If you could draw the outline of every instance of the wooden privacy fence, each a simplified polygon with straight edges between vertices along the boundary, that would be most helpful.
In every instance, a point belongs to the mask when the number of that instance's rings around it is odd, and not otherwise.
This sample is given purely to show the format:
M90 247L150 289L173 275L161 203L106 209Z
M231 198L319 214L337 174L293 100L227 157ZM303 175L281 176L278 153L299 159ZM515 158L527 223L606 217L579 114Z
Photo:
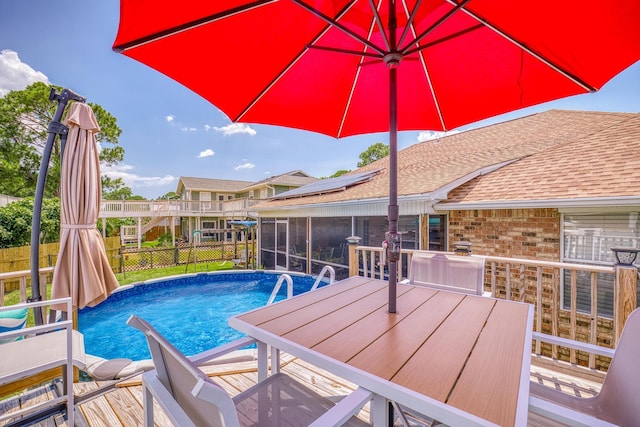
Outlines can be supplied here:
M0 274L7 273L15 273L30 270L31 266L30 257L31 246L23 246L12 248L0 249ZM50 267L54 267L56 262L59 249L59 242L40 245L39 258L39 266L41 270ZM114 271L119 267L119 261L120 239L117 235L116 237L108 237L104 240L107 256L111 266ZM30 284L30 278L20 279L11 276L3 280L4 284L3 291L7 292L20 289L21 280L27 280ZM53 269L45 276L50 283Z

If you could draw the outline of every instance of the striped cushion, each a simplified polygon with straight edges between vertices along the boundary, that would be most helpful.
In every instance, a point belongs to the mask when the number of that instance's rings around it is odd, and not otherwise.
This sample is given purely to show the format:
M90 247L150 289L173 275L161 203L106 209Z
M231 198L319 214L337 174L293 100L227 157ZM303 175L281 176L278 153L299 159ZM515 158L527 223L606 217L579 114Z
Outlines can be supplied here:
M13 331L18 330L25 327L28 311L27 307L22 309L19 309L0 312L0 333ZM0 339L0 344L18 340L23 338L21 337L12 338Z

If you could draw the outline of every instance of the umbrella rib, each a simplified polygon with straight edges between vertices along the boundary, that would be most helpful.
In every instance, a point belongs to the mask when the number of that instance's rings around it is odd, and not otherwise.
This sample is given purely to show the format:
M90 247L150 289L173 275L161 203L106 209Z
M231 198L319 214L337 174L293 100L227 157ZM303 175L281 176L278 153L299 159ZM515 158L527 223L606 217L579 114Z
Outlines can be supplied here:
M413 10L409 16L407 23L398 41L398 45L402 45L402 42L405 38L409 30L413 28L413 22L417 13L418 10L421 4L422 0L417 0ZM407 11L407 6L406 1L402 1L405 8L405 14Z
M331 50L331 48L325 47L316 47L312 45L324 35L333 25L330 21L313 39L309 44L305 45L304 49L299 52L273 79L269 84L265 85L264 89L258 93L236 117L230 119L234 122L241 120L242 118L276 83L302 56L310 47L314 47L318 49ZM355 0L350 3L337 14L335 19L338 19L342 16L355 4Z
M564 69L542 55L498 28L490 23L485 19L479 16L475 13L463 8L462 10L470 16L485 26L534 57L584 89L589 92L594 92L598 90L577 76ZM446 0L450 2L453 0Z
M140 46L149 43L204 25L240 13L272 3L277 2L277 0L257 0L248 4L230 9L204 17L164 30L138 38L128 42L113 46L115 52L120 53Z
M346 54L362 57L363 56L369 57L377 59L382 59L382 56L378 54L356 51L325 46L311 45L312 44L308 45L307 44L307 48L327 51Z
M416 44L419 48L404 53L404 55L409 55L415 51L417 53L427 82L442 129L446 131L447 128L445 122L441 108L427 66L422 50L428 46L420 47L419 42L416 38ZM414 38L416 34L416 31L413 25L407 25L404 31L411 31ZM406 3L404 3L405 15L409 13ZM416 7L412 13L414 15L421 0L418 0ZM410 16L409 23L413 20ZM434 44L430 43L429 46Z
M457 12L460 10L464 10L463 7L471 0L463 0L460 4L456 4L456 6L444 15L428 28L416 37L399 51L406 55L405 51L411 46L418 43L438 27L450 18Z
M369 0L372 12L376 23L383 38L387 51L391 51L391 45L386 31L383 24L378 10L375 4L374 5L374 0Z
M363 54L360 59L360 62L354 77L349 96L345 105L337 134L338 139L341 136L347 117L348 112L350 108L355 90L360 74L363 65L365 65L364 60L364 56L370 56L366 54L366 46L364 46ZM376 22L379 18L374 18L369 27L368 38L372 35ZM382 0L379 0L379 5L381 5ZM373 7L374 12L378 8Z
M317 9L307 4L301 0L292 0L292 1L326 22L331 26L341 31L352 38L375 51L379 52L380 54L384 55L385 53L384 49L381 48L360 36L339 23L337 19L332 18L324 14ZM355 4L355 0L353 0L349 6ZM339 16L343 14L341 13Z
M481 23L476 25L468 28L439 39L435 40L431 42L403 52L403 55L408 56L414 53L419 52L425 49L433 46L447 41L454 38L458 37L467 33L481 29L484 27Z

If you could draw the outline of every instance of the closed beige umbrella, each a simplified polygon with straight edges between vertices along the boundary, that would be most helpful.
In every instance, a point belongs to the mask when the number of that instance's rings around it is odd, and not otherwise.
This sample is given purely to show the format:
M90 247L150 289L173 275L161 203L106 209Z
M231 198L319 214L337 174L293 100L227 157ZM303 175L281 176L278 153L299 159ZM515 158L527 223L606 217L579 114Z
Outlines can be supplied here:
M93 111L87 104L76 102L70 105L65 123L69 127L69 131L61 165L61 229L60 248L52 282L52 298L72 297L74 309L80 309L86 306L95 306L107 298L119 285L108 261L103 240L96 227L101 201L101 186L99 156L95 133L100 130ZM61 310L65 307L54 307Z

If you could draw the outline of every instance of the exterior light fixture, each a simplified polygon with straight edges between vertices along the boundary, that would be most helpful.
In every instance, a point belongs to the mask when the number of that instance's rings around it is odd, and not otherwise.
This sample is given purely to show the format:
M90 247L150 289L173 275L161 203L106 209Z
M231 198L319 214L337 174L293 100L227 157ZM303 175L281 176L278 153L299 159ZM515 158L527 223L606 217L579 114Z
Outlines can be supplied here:
M346 238L346 239L349 244L352 244L357 245L362 239L361 237L355 236L350 236Z
M463 241L453 242L454 248L454 253L457 255L461 255L466 256L471 254L471 242Z
M626 247L610 247L613 252L616 260L616 265L623 266L632 266L635 261L637 256L640 249L636 248Z

